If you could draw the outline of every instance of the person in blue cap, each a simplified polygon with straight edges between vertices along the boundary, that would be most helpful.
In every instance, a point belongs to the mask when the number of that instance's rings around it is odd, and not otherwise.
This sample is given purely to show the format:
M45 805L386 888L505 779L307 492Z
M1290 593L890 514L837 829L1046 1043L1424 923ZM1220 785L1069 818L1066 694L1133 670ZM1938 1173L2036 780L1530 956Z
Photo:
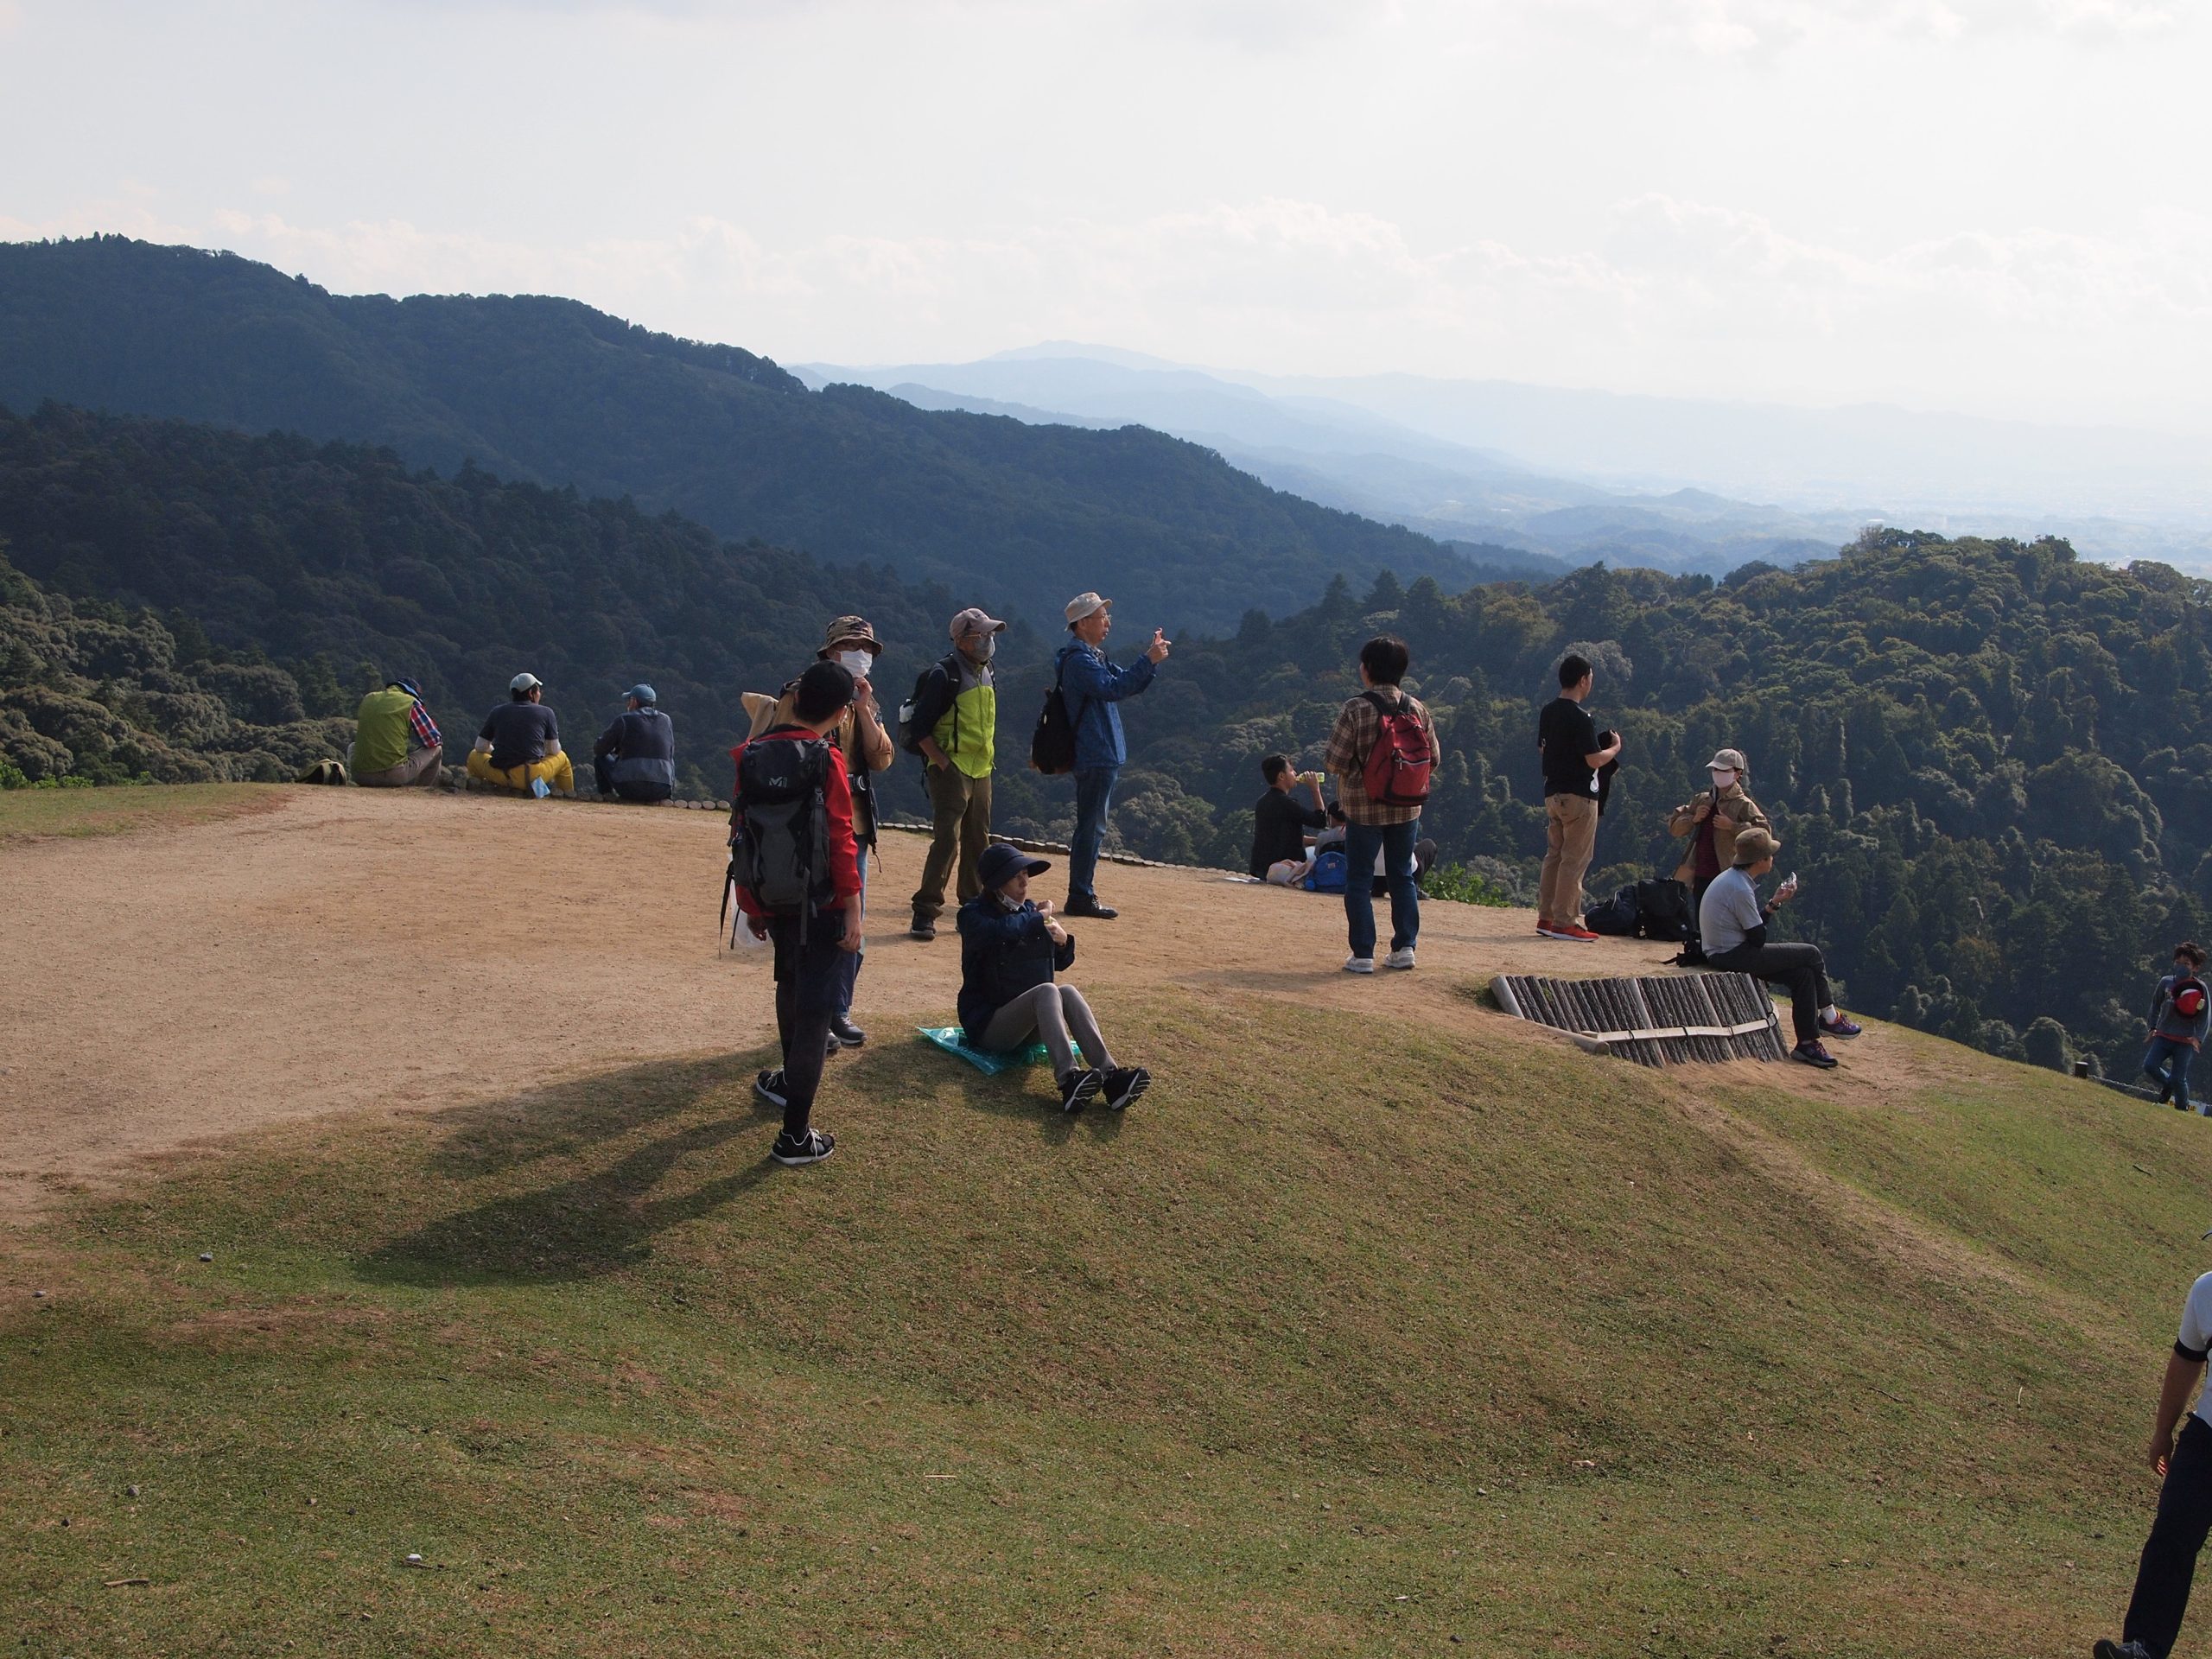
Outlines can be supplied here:
M648 804L666 801L674 791L675 776L672 721L658 708L655 688L640 682L627 692L626 710L596 740L593 758L596 791L601 797Z

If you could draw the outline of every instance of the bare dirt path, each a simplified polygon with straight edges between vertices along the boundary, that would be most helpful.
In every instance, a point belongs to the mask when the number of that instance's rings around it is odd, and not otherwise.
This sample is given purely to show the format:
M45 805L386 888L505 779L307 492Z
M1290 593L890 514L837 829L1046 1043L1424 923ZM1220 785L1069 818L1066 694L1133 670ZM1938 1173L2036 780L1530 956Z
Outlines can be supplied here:
M766 950L728 950L715 933L715 901L724 855L721 814L423 792L296 789L273 811L109 838L9 844L0 856L0 1215L23 1216L46 1194L114 1175L143 1160L270 1122L370 1107L426 1109L632 1064L750 1049L773 1037ZM1215 873L1105 866L1100 888L1124 913L1115 922L1079 922L1077 980L1096 996L1110 1032L1115 993L1168 982L1338 1005L1372 1001L1378 991L1439 1020L1486 1020L1455 988L1497 972L1650 972L1667 948L1622 941L1574 947L1536 939L1530 912L1436 904L1425 907L1419 969L1370 980L1343 974L1343 912L1337 899L1230 883ZM871 878L871 944L856 1016L877 1041L904 1041L914 1023L951 1023L959 962L949 918L934 944L904 934L925 840L893 832ZM1038 884L1048 897L1065 893L1058 869Z

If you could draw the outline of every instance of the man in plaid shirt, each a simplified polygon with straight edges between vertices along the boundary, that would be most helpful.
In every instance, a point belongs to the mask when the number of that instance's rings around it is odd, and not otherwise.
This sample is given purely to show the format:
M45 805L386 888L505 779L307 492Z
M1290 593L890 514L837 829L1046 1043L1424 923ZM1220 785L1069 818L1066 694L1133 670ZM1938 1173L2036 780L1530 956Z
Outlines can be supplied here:
M1347 822L1344 848L1347 872L1344 896L1351 954L1344 967L1349 972L1373 974L1376 937L1370 877L1379 852L1390 898L1393 938L1383 966L1407 970L1414 967L1420 917L1413 868L1421 805L1391 805L1370 800L1363 780L1368 760L1382 734L1382 703L1413 713L1426 737L1432 766L1440 760L1432 719L1421 703L1402 690L1400 683L1409 664L1409 653L1403 641L1386 634L1369 640L1359 652L1359 673L1364 693L1343 705L1328 742L1323 766L1338 779L1338 803Z
M363 699L357 711L357 728L350 767L355 783L371 786L433 785L440 780L443 739L413 681L397 678Z

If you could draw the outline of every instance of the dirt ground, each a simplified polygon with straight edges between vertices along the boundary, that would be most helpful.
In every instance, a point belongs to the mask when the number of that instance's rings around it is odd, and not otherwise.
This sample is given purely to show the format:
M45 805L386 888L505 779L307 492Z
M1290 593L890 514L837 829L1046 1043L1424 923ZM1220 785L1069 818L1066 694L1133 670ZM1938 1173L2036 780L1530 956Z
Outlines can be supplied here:
M0 1215L21 1219L44 1197L266 1123L365 1108L428 1109L646 1061L758 1047L774 1033L766 950L729 950L715 922L725 830L721 814L434 792L298 789L272 811L102 839L13 843L0 858ZM1624 940L1577 946L1537 938L1529 911L1426 906L1418 969L1365 978L1344 974L1343 910L1337 899L1232 883L1217 873L1103 866L1099 889L1122 918L1078 923L1076 970L1117 1046L1141 1063L1141 1038L1116 1035L1116 993L1166 982L1351 1006L1384 998L1440 1020L1498 1020L1461 994L1469 979L1503 971L1588 974L1652 972L1673 949ZM871 878L870 947L855 1014L874 1043L906 1041L914 1025L951 1023L959 952L948 914L934 943L905 933L925 840L892 832ZM1887 1041L1871 1032L1846 1059L1870 1059ZM1781 1066L1794 1087L1844 1082ZM1037 882L1042 896L1065 895L1058 868Z

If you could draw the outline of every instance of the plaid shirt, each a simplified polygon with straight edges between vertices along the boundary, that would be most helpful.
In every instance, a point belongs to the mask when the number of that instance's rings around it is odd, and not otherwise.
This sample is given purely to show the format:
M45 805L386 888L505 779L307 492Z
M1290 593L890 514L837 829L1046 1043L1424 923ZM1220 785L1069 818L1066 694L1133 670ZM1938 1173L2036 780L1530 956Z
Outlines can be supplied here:
M425 748L441 747L442 742L441 733L423 702L418 698L411 705L409 715L412 732L420 747Z
M1338 802L1349 821L1365 825L1387 825L1411 822L1421 816L1421 807L1379 805L1368 800L1363 778L1368 756L1380 736L1380 714L1365 695L1349 700L1340 711L1325 749L1324 768L1338 778ZM1441 762L1432 718L1418 700L1400 691L1402 701L1415 714L1427 736L1432 762Z

